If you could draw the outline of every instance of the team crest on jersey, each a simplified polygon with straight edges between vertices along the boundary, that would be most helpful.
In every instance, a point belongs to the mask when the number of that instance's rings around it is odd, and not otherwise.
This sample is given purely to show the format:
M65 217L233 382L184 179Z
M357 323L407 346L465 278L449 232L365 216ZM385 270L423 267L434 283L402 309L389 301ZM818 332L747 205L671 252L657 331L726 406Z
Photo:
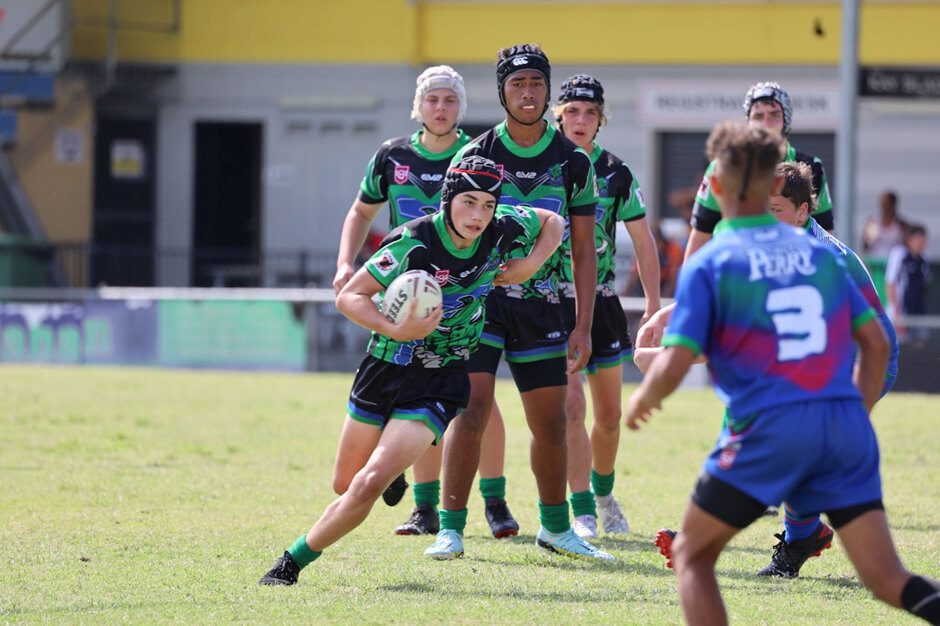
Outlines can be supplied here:
M496 164L496 168L498 171L501 178L503 178L504 172L504 165L502 164Z
M701 183L698 192L698 198L707 198L709 191L709 183L706 177Z
M386 249L382 253L378 260L375 262L375 266L379 273L386 277L398 264L398 263L391 251Z
M728 445L723 448L719 456L718 463L719 468L723 470L730 470L736 458L737 454L741 447L741 442L736 442Z
M406 165L395 165L394 172L394 182L397 184L403 184L407 182L409 178L410 166Z
M448 269L438 269L435 273L435 278L439 285L444 286L448 284L450 273Z

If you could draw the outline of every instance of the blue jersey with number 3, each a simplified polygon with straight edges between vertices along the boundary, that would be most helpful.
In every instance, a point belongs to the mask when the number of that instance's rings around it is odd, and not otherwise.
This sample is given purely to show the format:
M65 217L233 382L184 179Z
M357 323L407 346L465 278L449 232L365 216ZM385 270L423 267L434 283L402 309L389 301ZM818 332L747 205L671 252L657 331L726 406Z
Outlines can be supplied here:
M844 262L803 230L778 223L770 214L722 220L713 240L688 260L680 273L676 295L677 302L662 345L685 346L708 357L708 366L719 394L733 418L740 418L769 407L792 402L836 398L861 398L852 380L854 353L852 331L876 315L848 275Z

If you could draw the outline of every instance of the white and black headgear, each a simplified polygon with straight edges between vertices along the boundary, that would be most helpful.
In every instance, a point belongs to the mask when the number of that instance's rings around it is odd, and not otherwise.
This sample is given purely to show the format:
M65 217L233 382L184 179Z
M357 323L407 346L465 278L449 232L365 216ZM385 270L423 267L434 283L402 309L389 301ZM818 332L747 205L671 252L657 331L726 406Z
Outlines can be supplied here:
M454 197L461 193L472 191L480 191L490 194L499 202L501 193L502 175L495 162L485 157L477 155L469 155L462 158L448 169L445 175L441 192L441 207L446 222L459 237L464 238L459 232L452 221L451 210L451 203Z
M791 129L793 109L789 95L777 82L758 82L750 87L747 91L743 105L743 108L746 118L749 118L750 110L755 102L765 100L770 100L779 104L781 107L783 115L783 127L782 131L784 135L788 135Z
M426 68L416 79L416 87L411 118L423 123L420 107L427 93L435 89L445 88L454 92L459 103L459 110L455 126L462 121L467 111L467 98L463 77L451 67L447 65L439 65Z
M566 79L561 88L558 104L562 105L576 101L588 102L596 105L603 117L604 111L604 89L601 83L592 76L584 74L577 74ZM562 119L560 115L555 119L561 126ZM605 120L602 116L601 123Z
M578 74L568 78L561 86L561 92L558 101L559 104L565 104L574 101L584 101L596 104L599 108L604 106L604 89L601 83L592 76L584 74Z

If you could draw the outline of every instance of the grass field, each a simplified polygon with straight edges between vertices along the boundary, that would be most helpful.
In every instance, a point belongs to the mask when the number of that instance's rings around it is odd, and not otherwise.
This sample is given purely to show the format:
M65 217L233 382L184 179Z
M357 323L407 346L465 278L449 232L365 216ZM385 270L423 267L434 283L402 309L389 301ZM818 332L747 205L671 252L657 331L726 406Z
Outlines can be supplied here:
M379 503L363 526L323 554L293 588L261 588L255 583L287 545L308 528L333 497L330 487L333 456L351 377L342 375L298 375L0 366L0 622L47 621L75 623L180 621L401 623L678 623L680 616L673 575L650 542L658 528L678 524L692 483L717 430L721 408L710 390L681 391L642 433L624 432L615 487L633 528L628 538L597 540L619 558L612 566L543 556L532 543L538 526L534 482L528 466L528 435L513 388L502 382L497 392L508 421L508 499L523 528L520 538L508 543L489 539L478 494L472 498L464 560L436 563L421 556L429 537L394 537L390 530L408 516L411 494L394 510ZM752 575L768 561L779 523L765 518L737 537L718 565L731 619L739 623L887 624L920 623L875 601L861 586L838 546L806 564L801 579L790 581L758 579ZM901 558L913 569L940 578L940 398L897 394L881 402L874 417L881 441L886 500Z

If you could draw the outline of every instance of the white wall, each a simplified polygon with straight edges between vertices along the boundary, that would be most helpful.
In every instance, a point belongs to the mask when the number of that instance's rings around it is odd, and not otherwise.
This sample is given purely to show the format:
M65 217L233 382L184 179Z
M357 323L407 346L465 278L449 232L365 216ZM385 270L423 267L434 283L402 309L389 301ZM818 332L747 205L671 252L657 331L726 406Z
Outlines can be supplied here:
M265 252L303 248L313 252L332 253L337 249L342 219L356 192L368 158L385 138L413 133L417 126L409 117L417 67L208 65L186 65L158 94L158 137L157 240L160 247L188 247L192 240L194 123L198 121L260 121L264 127L262 213L262 244ZM926 223L932 233L931 252L940 258L940 213L934 209L940 197L940 103L917 104L864 101L860 108L856 222L858 232L865 217L876 209L879 191L891 186L900 194L902 211L909 219ZM708 130L712 123L705 118L697 128L694 121L673 127L643 122L638 109L639 86L655 80L688 81L691 89L705 81L740 86L740 98L753 81L772 78L785 85L817 84L837 87L837 68L742 68L563 66L553 68L552 95L556 97L562 81L572 73L589 72L604 82L612 122L598 137L606 147L629 163L652 200L657 184L655 139L658 132L681 129ZM456 66L466 79L469 101L467 122L492 123L501 119L493 66ZM158 273L160 284L185 284L185 278ZM794 127L806 130L797 116ZM836 118L826 123L834 131Z

